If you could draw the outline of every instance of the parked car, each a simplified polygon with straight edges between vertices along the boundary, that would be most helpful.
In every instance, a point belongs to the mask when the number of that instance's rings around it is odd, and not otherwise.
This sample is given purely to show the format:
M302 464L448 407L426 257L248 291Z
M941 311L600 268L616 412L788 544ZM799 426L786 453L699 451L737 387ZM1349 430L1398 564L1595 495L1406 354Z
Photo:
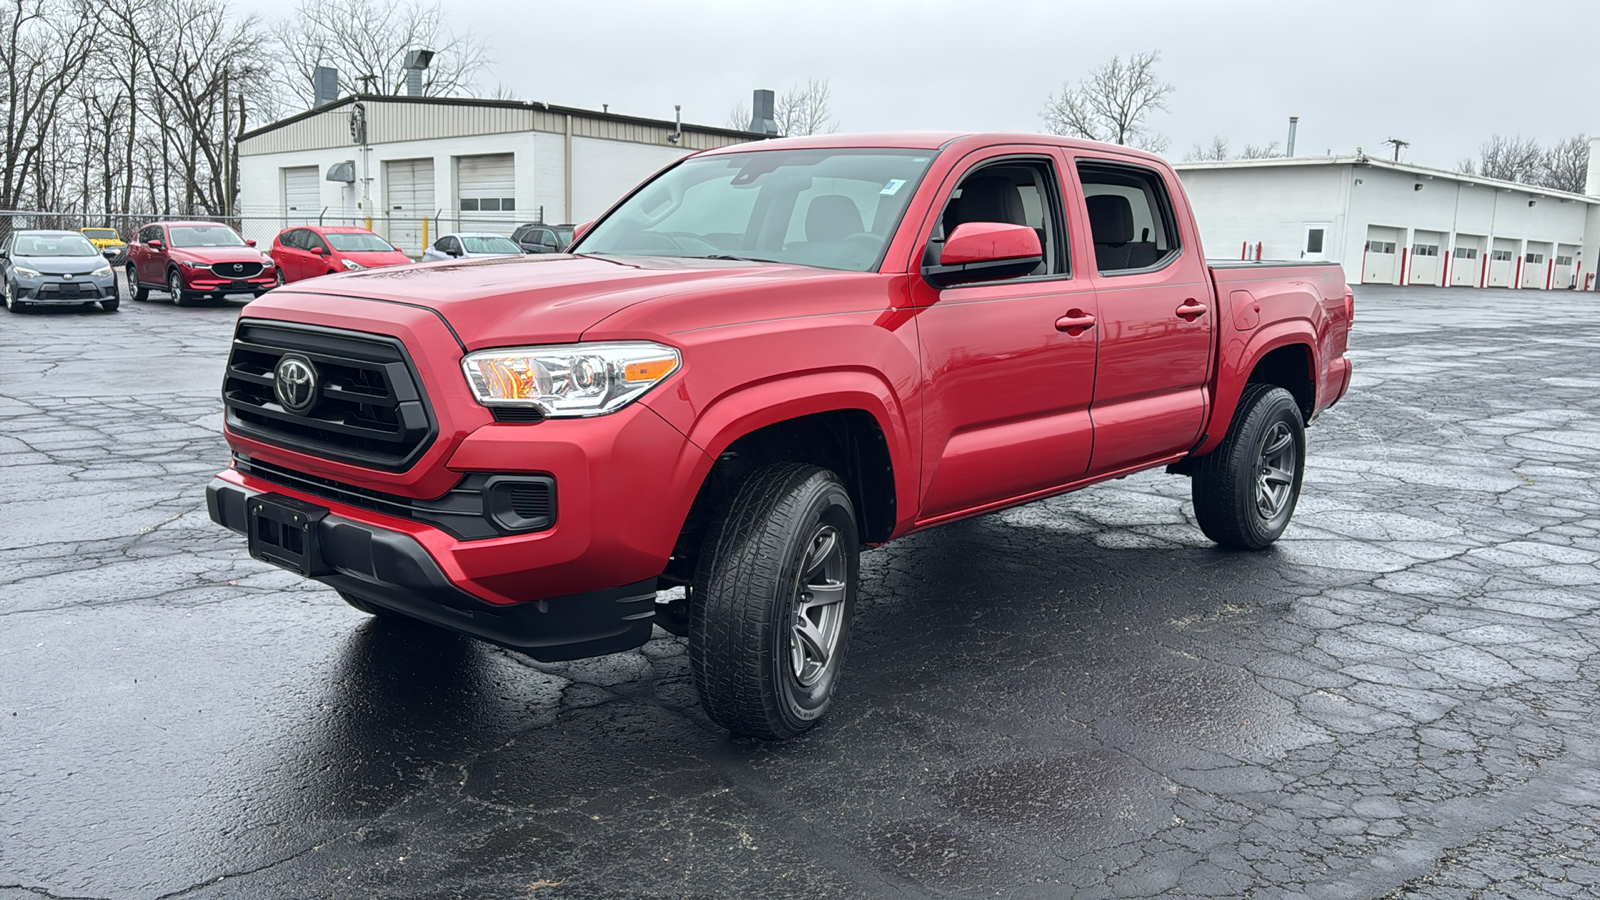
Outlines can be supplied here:
M154 223L142 227L129 249L126 270L131 297L137 301L146 301L151 289L165 290L177 306L189 305L204 297L219 299L227 295L246 293L257 297L278 284L275 266L270 256L255 249L255 241L242 239L230 226L214 222L195 221Z
M413 261L381 237L364 228L340 226L304 226L284 230L275 238L269 254L276 266L278 284L340 272L407 264Z
M98 302L105 311L115 311L119 305L118 287L111 264L87 238L78 232L46 230L15 231L0 244L0 274L3 278L4 305L9 312L21 312L31 305L88 305Z
M120 265L124 260L128 245L120 238L120 234L113 228L87 227L79 230L102 254L115 265Z
M522 255L521 248L505 236L489 233L454 233L443 235L424 251L422 258L423 262L467 258L478 258Z
M564 252L573 240L574 226L570 224L556 225L548 225L541 223L533 223L520 226L511 234L511 240L519 246L524 253L535 254Z
M1263 550L1284 534L1297 503L1306 463L1305 427L1348 390L1354 298L1337 263L1207 261L1182 183L1162 159L1130 148L1045 135L920 135L783 139L704 151L678 161L626 196L583 233L565 257L418 268L407 280L358 273L251 306L239 321L223 388L226 434L235 462L207 487L211 518L246 536L250 554L325 583L365 613L408 616L550 661L638 648L657 625L688 638L689 667L708 716L737 734L780 739L814 726L835 698L858 592L860 550L932 527L1154 468L1189 477L1197 525L1223 549Z

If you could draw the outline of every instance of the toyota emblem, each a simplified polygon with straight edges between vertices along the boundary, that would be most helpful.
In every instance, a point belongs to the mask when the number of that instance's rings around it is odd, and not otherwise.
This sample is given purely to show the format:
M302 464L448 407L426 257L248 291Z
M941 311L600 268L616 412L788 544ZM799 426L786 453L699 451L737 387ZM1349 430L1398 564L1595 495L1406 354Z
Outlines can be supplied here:
M275 368L274 393L280 404L287 410L294 413L305 413L315 403L317 396L317 374L309 359L298 355L284 355Z

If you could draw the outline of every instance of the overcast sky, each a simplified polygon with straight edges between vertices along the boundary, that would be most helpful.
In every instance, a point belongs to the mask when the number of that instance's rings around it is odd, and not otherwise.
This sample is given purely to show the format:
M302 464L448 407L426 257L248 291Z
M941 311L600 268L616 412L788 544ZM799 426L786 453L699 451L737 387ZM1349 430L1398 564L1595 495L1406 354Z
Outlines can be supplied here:
M1600 0L1097 0L1093 3L1014 0L810 0L776 3L711 0L444 0L454 21L486 38L498 61L481 80L483 89L502 83L522 99L669 119L677 102L687 122L723 126L731 109L759 87L782 91L809 78L828 78L841 131L914 130L1042 130L1039 112L1049 93L1114 55L1157 49L1160 75L1176 89L1150 123L1172 140L1168 155L1180 160L1194 144L1222 135L1234 149L1285 139L1288 115L1300 116L1297 153L1389 152L1380 142L1394 136L1412 142L1402 159L1449 169L1495 132L1527 135L1548 143L1579 132L1600 133L1600 57L1591 44L1600 24ZM239 8L271 17L288 4L266 0L236 0Z

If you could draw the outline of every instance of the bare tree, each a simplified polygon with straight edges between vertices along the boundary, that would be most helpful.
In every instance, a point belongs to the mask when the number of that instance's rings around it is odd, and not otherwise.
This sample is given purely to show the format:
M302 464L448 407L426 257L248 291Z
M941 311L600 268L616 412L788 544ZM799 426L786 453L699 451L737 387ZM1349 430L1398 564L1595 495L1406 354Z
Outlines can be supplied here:
M1541 171L1545 153L1534 139L1524 139L1519 136L1509 138L1496 134L1480 148L1479 158L1465 173L1500 180L1522 183L1534 183Z
M1585 191L1589 160L1589 138L1583 133L1559 142L1546 151L1538 183L1549 188L1581 194Z
M1239 159L1266 159L1282 157L1278 142L1273 141L1263 146L1252 144L1247 144L1244 150L1240 155Z
M1132 54L1126 62L1119 56L1093 70L1079 84L1063 83L1060 95L1050 95L1041 114L1048 132L1131 146L1156 152L1164 150L1170 142L1165 136L1149 130L1146 121L1153 112L1166 109L1165 99L1174 89L1172 85L1161 81L1154 70L1160 56L1158 50Z
M1194 144L1184 161L1222 161L1234 158L1229 154L1228 141L1220 136L1215 136L1209 146L1203 146L1199 143Z
M831 90L828 79L809 79L804 86L796 85L775 99L774 117L780 136L802 136L838 132L838 123L830 108Z
M750 129L752 113L748 104L742 101L731 108L725 122L725 127L734 130L746 131Z
M12 209L25 205L43 207L59 197L57 179L62 173L56 157L63 147L58 119L72 106L72 92L90 59L100 35L100 12L93 3L82 0L0 0L0 118L4 123L4 133L0 135L0 209Z
M394 95L404 93L405 79L403 69L407 51L417 49L432 50L435 54L429 67L423 71L423 94L430 96L448 95L467 87L492 62L485 41L467 30L457 34L446 27L447 13L442 3L418 0L390 4L381 0L301 0L295 14L280 22L276 30L282 48L287 85L293 96L308 107L313 98L313 70L321 64L337 68L346 85L358 85L364 76L375 76L372 92Z

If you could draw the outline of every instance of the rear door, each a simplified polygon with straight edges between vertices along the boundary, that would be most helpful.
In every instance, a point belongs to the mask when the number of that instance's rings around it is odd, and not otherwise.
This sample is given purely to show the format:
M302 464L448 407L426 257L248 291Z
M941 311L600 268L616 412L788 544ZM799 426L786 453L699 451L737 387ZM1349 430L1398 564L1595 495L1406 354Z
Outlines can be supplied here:
M928 248L913 264L910 276L923 359L924 424L921 522L1044 491L1083 477L1093 448L1089 409L1095 377L1095 295L1072 250L1071 210L1063 201L1061 158L1052 148L1022 145L981 150L957 165L941 187L940 199L922 225L917 246ZM1046 261L1033 273L1021 278L939 288L921 276L922 260L936 261L945 236L966 221L1029 225L1039 231Z
M1099 355L1091 413L1095 435L1090 472L1101 475L1191 450L1206 417L1216 318L1210 283L1187 206L1178 206L1183 194L1169 189L1171 175L1144 162L1075 154L1073 165L1083 191L1079 199L1094 242L1092 270L1099 310Z

